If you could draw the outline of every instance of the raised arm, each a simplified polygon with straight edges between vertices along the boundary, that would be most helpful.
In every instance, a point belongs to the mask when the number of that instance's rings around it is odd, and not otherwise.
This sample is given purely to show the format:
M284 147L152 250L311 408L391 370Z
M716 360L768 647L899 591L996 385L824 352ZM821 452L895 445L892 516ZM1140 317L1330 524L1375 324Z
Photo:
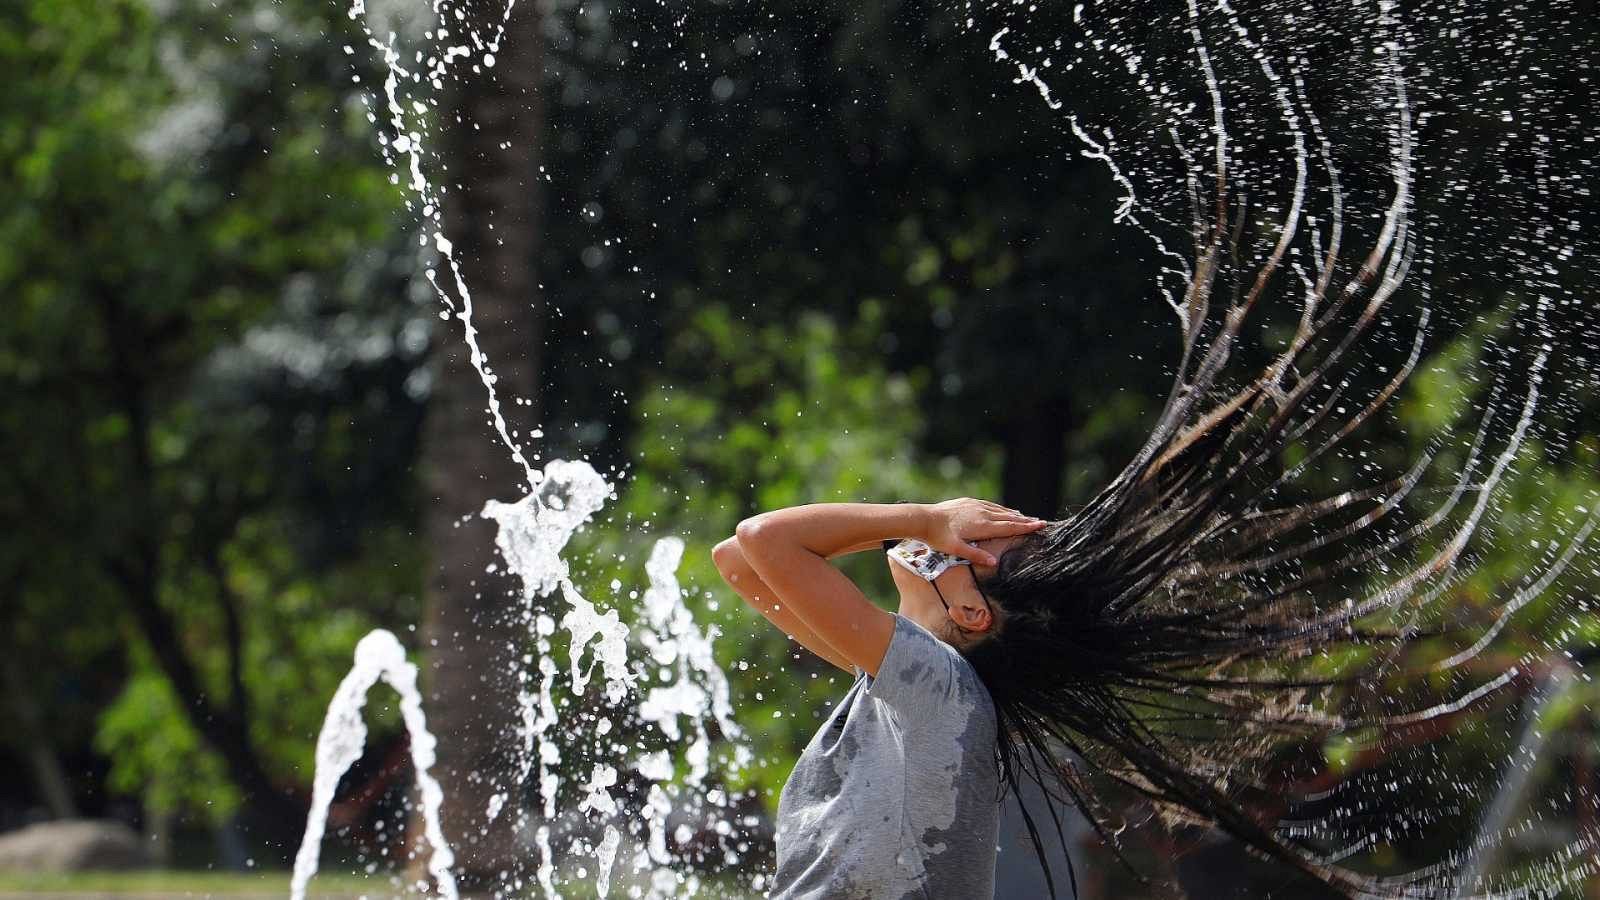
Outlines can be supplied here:
M801 621L790 608L781 602L776 594L760 577L745 557L737 538L732 536L717 544L713 551L713 559L724 580L753 608L775 626L811 652L838 667L852 674L850 661ZM862 545L840 552L835 556L866 549L872 545Z
M920 536L924 532L929 508L922 504L823 503L766 512L740 522L735 537L719 545L719 568L736 591L741 585L731 575L737 575L750 586L751 596L739 591L762 614L809 649L845 670L855 666L875 675L893 631L893 615L873 604L852 581L828 562L830 558L877 545L885 539ZM735 550L750 572L740 572L734 556Z
M736 536L729 536L713 549L713 560L724 579L747 603L783 632L814 654L853 675L852 664L846 657L820 637L793 612L761 578L746 558ZM840 547L826 554L829 560L855 553L879 548L882 540L868 540Z

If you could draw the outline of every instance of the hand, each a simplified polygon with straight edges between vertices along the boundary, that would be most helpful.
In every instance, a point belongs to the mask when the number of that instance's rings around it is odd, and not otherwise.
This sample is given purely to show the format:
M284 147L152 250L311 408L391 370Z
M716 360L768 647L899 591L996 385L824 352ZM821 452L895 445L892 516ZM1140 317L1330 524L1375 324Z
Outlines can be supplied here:
M1045 527L1047 522L992 502L970 498L961 498L944 501L927 507L928 517L927 533L918 537L933 548L986 566L996 565L997 561L993 555L975 546L976 541L1031 533Z

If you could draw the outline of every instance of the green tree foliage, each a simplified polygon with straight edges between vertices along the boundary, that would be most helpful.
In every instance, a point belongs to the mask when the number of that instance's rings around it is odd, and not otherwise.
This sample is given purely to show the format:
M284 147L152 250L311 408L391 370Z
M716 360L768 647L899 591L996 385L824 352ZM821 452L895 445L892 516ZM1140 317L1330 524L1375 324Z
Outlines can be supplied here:
M14 78L0 102L0 290L9 300L0 333L0 382L4 387L0 521L11 539L0 550L0 577L12 608L0 651L26 660L29 691L48 714L44 734L6 733L7 744L35 740L82 754L101 708L98 745L112 756L111 784L141 792L153 807L217 813L243 795L271 808L304 782L311 736L354 638L373 618L407 607L417 574L403 548L409 498L405 476L419 406L404 389L426 346L426 324L403 293L393 214L399 196L372 155L365 117L344 96L352 71L330 36L350 26L322 4L277 4L240 19L205 4L30 2L10 6L0 21L0 52Z
M1065 436L1100 406L1107 381L1143 400L1164 389L1161 366L1148 364L1152 325L1168 341L1167 315L1142 269L1143 242L1128 239L1109 221L1115 194L1099 163L1081 157L1061 118L1016 87L979 36L963 28L966 12L929 3L734 5L705 17L654 4L561 6L551 19L549 176L553 198L540 270L553 306L553 364L546 372L561 420L583 425L553 438L619 463L633 415L615 396L636 397L660 366L680 380L697 376L700 359L675 353L675 335L706 305L720 305L753 324L786 323L808 310L851 321L865 297L884 305L869 351L894 372L917 372L918 401L929 416L925 442L932 451L951 454L979 440L1001 442L1011 502L1050 514L1062 499Z

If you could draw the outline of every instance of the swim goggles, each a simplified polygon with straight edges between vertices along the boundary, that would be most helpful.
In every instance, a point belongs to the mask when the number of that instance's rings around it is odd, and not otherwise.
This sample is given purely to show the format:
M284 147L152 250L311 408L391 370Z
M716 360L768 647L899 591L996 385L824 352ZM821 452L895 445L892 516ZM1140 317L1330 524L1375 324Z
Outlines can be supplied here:
M970 561L935 549L920 540L911 539L885 540L883 546L889 558L920 577L931 582L950 568L957 565L970 565Z
M902 566L927 581L934 589L947 613L949 608L935 579L953 566L968 566L976 589L990 611L990 615L994 615L992 604L978 583L976 573L969 560L939 551L919 540L913 539L893 539L883 541L882 545L889 559ZM963 632L969 630L957 625Z

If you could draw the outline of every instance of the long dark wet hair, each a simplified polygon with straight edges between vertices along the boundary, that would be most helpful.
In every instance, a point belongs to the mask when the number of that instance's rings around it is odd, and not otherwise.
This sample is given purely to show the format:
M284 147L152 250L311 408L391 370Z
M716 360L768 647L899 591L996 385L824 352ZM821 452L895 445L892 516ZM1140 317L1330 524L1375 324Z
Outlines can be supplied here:
M1412 261L1416 243L1407 230L1408 184L1399 177L1392 206L1364 256L1342 259L1337 174L1330 168L1335 206L1327 242L1294 287L1303 300L1292 334L1277 354L1238 373L1242 326L1276 281L1294 230L1292 218L1262 264L1246 273L1237 262L1243 213L1229 209L1219 174L1215 214L1196 224L1195 265L1183 302L1183 346L1174 384L1148 439L1127 466L1094 499L1008 550L981 588L999 609L997 630L963 652L988 687L998 712L1003 780L1013 792L1034 781L1046 794L1048 819L1022 807L1030 839L1044 861L1043 835L1051 825L1066 846L1058 806L1074 805L1126 864L1116 816L1096 787L1111 785L1151 804L1165 821L1217 826L1254 851L1352 896L1433 896L1454 890L1451 873L1434 870L1422 878L1381 878L1355 873L1315 844L1315 829L1280 827L1289 749L1357 728L1408 728L1453 715L1514 680L1509 663L1460 696L1417 710L1370 715L1358 688L1410 670L1407 645L1445 633L1426 612L1462 575L1464 548L1529 430L1544 360L1532 352L1518 390L1491 389L1477 420L1457 438L1445 436L1384 476L1361 462L1350 466L1368 481L1318 493L1305 476L1341 457L1357 431L1390 403L1421 357L1429 315L1418 308L1388 370L1354 350L1394 318L1388 306ZM1455 634L1460 651L1427 670L1454 669L1482 649L1527 596L1521 591L1487 612L1493 625L1475 636ZM1331 675L1306 664L1333 648L1374 651ZM1538 580L1547 586L1594 527L1594 518ZM1362 390L1351 372L1364 366L1385 373ZM1458 444L1451 471L1435 473L1440 450ZM1236 288L1227 303L1212 303L1230 281ZM1057 882L1044 864L1053 897Z

